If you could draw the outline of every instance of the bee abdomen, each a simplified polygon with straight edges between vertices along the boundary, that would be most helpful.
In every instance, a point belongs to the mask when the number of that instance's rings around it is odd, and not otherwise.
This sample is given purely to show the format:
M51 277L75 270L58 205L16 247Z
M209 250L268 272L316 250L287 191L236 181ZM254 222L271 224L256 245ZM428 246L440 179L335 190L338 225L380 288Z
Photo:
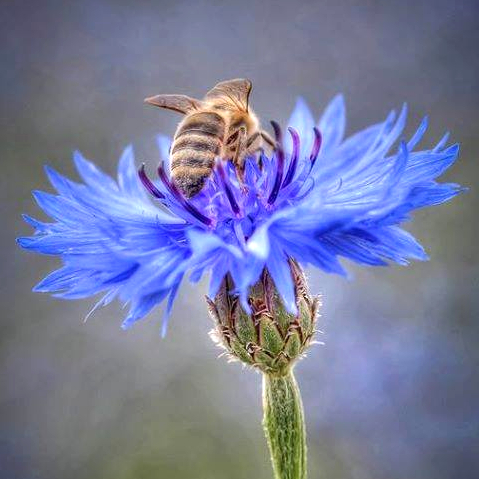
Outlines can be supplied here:
M191 150L211 153L215 154L219 153L221 147L221 143L219 139L215 137L204 137L194 134L186 135L174 140L171 151L172 156L173 155L184 150Z
M188 168L193 172L195 169L212 168L215 158L220 153L221 145L220 140L213 141L209 138L197 139L195 134L195 138L185 136L178 140L174 140L171 152L171 170L174 176L176 170L179 168L183 169Z
M177 139L184 135L191 133L204 136L212 136L216 137L221 141L223 140L225 132L225 123L222 117L216 113L212 112L199 112L188 115L180 125L174 137Z
M186 167L178 167L172 171L172 176L176 185L188 199L198 193L203 187L206 180L211 173L212 167L201 168L195 167L196 168Z
M189 115L180 125L174 139L171 151L171 173L176 185L188 198L199 192L203 186L206 179L210 174L214 163L215 157L219 155L221 151L225 129L225 123L219 115L213 112L200 112Z

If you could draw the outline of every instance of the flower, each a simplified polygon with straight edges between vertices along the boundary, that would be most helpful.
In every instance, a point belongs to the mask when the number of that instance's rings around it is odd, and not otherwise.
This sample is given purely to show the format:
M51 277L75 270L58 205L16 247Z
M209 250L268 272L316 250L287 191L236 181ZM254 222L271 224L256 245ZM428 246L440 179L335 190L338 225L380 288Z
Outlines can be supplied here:
M25 215L25 220L36 229L35 236L19 238L21 247L40 253L60 256L64 265L43 279L33 290L52 293L63 298L83 298L103 292L103 296L93 309L107 304L117 297L129 305L129 312L122 325L126 329L163 301L167 301L162 329L165 334L168 317L181 282L188 272L190 281L198 282L206 272L210 272L209 297L215 297L225 276L230 274L243 308L249 311L248 293L266 267L289 313L297 312L294 284L288 262L293 259L303 266L313 265L328 273L346 274L339 256L367 266L385 266L389 261L405 265L411 259L426 260L427 256L420 244L398 225L409 219L412 210L445 202L465 189L456 184L436 182L436 178L452 165L458 154L458 144L447 146L447 133L432 149L414 150L427 128L426 117L408 142L403 140L393 149L406 125L406 106L397 115L392 111L384 121L369 127L344 140L345 108L342 96L336 96L328 106L316 127L312 114L303 100L298 101L289 123L288 134L283 140L279 126L272 121L278 145L273 154L247 159L241 172L228 161L218 160L201 193L189 199L184 197L169 177L164 162L158 168L159 181L151 181L142 166L137 176L132 147L128 147L120 158L117 182L77 152L73 160L84 183L74 182L46 166L46 172L58 195L34 191L36 202L55 222L46 224ZM168 156L169 140L160 136L160 149ZM149 200L147 192L157 200L155 205Z

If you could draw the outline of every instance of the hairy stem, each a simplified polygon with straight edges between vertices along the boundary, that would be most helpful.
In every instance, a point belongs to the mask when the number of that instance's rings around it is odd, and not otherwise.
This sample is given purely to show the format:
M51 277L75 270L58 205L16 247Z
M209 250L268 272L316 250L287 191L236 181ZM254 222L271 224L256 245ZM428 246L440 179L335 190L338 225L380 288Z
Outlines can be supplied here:
M275 479L306 479L306 438L303 408L299 389L292 371L284 376L275 376L263 373L263 406L264 412L263 425L270 451Z

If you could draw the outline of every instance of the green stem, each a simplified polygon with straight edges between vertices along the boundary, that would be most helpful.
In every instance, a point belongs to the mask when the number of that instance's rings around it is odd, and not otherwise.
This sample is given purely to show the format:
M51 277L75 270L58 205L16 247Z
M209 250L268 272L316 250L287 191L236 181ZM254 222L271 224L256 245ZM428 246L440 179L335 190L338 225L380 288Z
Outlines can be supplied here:
M263 406L264 412L263 425L271 456L275 479L306 479L306 437L303 408L299 389L292 371L290 371L284 376L275 376L263 373Z

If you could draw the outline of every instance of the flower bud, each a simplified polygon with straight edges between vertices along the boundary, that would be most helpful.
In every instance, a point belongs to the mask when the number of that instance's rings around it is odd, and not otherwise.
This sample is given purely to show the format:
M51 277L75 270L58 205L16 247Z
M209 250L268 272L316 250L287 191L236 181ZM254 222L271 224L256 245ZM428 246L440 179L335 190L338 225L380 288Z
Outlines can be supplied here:
M290 264L291 273L294 280L297 310L297 314L292 314L287 311L268 271L265 269L257 283L250 289L248 301L251 309L250 314L242 307L238 295L234 294L234 285L230 276L226 275L214 301L207 297L210 313L215 323L215 327L210 334L213 340L221 347L225 349L230 360L239 360L246 364L259 369L265 373L282 376L288 373L294 361L303 355L310 344L315 331L317 311L320 304L319 298L310 296L305 276L299 265L291 259Z

